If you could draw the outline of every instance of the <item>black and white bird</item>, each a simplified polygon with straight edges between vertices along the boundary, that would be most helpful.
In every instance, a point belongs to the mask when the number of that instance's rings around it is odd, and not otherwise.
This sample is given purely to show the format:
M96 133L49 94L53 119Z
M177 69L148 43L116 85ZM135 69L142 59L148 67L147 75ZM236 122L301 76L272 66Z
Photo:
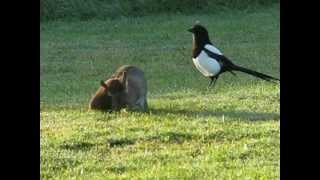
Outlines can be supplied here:
M230 60L218 49L212 44L209 38L208 32L204 26L197 24L190 29L187 30L193 34L193 43L192 54L193 62L195 66L205 77L209 77L211 80L208 87L209 87L213 84L214 85L216 81L222 73L226 72L230 72L234 75L237 75L232 71L240 71L249 74L267 81L280 81L280 79L272 77L268 75L236 65Z

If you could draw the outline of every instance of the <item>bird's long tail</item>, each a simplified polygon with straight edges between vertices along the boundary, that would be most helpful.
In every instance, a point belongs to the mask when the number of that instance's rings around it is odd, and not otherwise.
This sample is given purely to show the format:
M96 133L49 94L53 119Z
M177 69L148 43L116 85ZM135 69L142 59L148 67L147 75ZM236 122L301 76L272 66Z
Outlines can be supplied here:
M280 81L280 79L264 74L253 70L251 70L247 68L242 67L237 65L233 65L232 68L232 70L236 71L240 71L251 75L262 79L268 81L273 81L271 80Z

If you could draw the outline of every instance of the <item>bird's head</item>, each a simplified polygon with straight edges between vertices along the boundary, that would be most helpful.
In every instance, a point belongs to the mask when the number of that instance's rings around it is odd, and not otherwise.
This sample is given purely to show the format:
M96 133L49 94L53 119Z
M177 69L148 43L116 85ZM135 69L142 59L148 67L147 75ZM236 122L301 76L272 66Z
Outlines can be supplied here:
M193 39L194 47L202 47L206 44L211 43L209 37L208 32L205 27L199 24L196 24L191 28L187 30L193 34Z
M187 30L195 35L208 35L208 32L205 27L199 24L197 24L193 26L193 27L189 29Z

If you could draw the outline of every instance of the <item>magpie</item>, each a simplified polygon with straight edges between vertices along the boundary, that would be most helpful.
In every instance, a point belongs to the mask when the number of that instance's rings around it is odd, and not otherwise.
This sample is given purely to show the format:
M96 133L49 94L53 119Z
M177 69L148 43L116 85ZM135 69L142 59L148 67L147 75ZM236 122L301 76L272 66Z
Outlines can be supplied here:
M229 59L225 56L224 56L222 52L212 44L209 38L208 32L204 26L197 24L191 28L187 30L193 34L192 60L195 66L205 77L208 77L212 80L209 82L208 89L212 84L214 85L221 74L225 72L229 72L234 75L237 75L232 71L238 71L246 73L262 79L268 81L280 81L280 79L272 77L268 75L243 67L239 66L235 64Z

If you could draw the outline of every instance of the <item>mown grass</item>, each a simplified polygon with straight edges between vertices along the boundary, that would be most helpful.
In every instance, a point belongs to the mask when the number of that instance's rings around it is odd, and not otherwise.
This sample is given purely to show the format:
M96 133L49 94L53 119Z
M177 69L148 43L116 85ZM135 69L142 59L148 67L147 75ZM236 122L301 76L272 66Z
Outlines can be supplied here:
M41 31L41 79L40 83L41 101L41 141L41 179L146 179L150 178L163 179L279 179L279 85L264 82L243 74L238 73L237 77L227 74L221 76L214 89L206 90L208 81L193 67L191 59L191 35L186 30L195 20L199 20L208 28L213 42L229 57L236 63L274 76L279 77L279 8L277 6L248 14L240 11L232 13L221 13L217 15L172 15L150 16L139 18L121 18L113 20L97 20L70 22L59 21L42 23L40 27ZM123 111L116 113L107 113L88 111L88 101L99 85L99 80L104 79L122 64L136 65L145 71L149 86L149 100L150 112L145 114Z

